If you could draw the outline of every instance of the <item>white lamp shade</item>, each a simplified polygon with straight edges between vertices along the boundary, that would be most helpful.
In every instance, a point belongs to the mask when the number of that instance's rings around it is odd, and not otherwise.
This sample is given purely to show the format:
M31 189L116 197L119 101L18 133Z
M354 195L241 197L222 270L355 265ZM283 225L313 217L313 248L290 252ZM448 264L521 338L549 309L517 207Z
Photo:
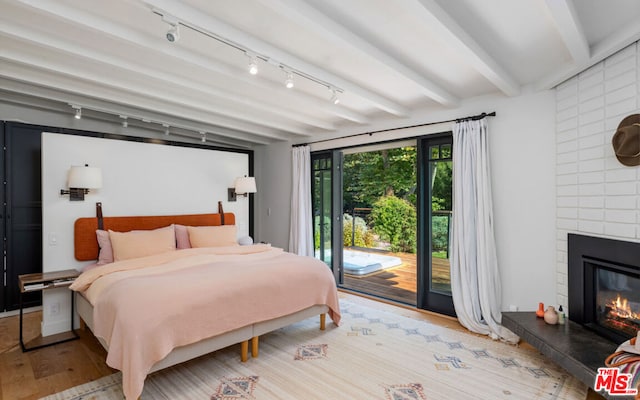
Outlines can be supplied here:
M68 176L68 187L71 188L97 189L102 187L102 176L101 169L96 167L80 166L71 166Z
M235 192L238 194L257 193L255 177L240 177L235 179Z

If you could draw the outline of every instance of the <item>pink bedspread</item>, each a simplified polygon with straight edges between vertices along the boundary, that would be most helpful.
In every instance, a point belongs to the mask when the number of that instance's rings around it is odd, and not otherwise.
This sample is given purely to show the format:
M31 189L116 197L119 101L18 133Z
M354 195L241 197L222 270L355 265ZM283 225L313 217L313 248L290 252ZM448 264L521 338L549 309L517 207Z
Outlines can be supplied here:
M302 257L265 245L189 249L115 263L85 272L71 285L71 289L81 291L94 306L94 334L104 339L109 347L106 364L123 372L123 390L127 399L137 399L141 394L146 376L154 364L164 358L172 349L256 323L294 313L315 305L328 305L333 322L339 325L340 317L336 286L332 273L324 263L310 257Z

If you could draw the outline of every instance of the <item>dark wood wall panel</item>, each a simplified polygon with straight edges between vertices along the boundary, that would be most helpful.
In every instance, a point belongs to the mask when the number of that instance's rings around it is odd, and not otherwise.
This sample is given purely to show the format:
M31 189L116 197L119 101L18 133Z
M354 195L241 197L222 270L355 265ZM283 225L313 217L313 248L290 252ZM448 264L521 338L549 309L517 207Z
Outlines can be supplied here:
M13 310L19 307L18 275L38 272L42 272L42 214L41 191L41 137L42 127L11 123L5 123L5 146L5 208L4 213L5 219L6 267L7 281L5 310ZM41 301L41 293L29 293L25 298L25 307L39 305Z

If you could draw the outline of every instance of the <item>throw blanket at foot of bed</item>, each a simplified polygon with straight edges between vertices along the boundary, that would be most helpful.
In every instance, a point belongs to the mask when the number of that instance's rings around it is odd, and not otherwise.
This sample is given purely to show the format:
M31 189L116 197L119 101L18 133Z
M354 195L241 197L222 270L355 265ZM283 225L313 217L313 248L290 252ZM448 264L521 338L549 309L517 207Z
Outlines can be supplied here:
M136 399L141 394L145 378L153 365L177 347L193 343L243 327L294 313L315 305L327 305L333 322L339 324L340 317L336 286L332 273L324 263L314 258L298 256L266 245L189 249L114 263L84 272L70 288L82 292L94 307L94 334L105 340L108 346L107 365L123 371L123 390L127 399Z

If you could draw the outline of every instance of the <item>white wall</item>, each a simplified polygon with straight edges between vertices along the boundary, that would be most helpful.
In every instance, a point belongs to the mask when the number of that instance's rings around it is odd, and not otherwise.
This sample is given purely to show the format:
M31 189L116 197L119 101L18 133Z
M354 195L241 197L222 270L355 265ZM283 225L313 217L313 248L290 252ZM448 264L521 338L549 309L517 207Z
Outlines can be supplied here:
M507 310L511 304L522 310L534 310L540 301L553 304L556 300L555 241L555 100L553 91L534 92L525 88L524 93L517 97L488 96L467 101L460 108L443 112L426 112L410 120L390 120L375 127L361 127L359 132L364 132L445 120L496 110L498 116L489 118L490 149L494 198L495 231L499 266L502 278L503 309ZM278 243L288 243L288 217L284 219L265 216L267 205L277 205L279 211L287 217L290 210L291 186L282 182L285 178L290 180L291 146L281 143L256 149L256 158L261 160L261 167L256 170L265 173L260 178L261 185L271 188L268 202L262 204L264 191L260 193L261 205L257 213L260 224L260 239ZM362 144L396 138L446 131L451 129L452 124L439 124L421 128L414 128L399 132L366 135L349 140L349 144ZM312 146L314 150L346 145L344 140ZM353 134L359 131L352 130L338 134Z
M616 160L611 141L620 121L628 115L640 113L640 55L639 44L635 43L562 84L557 89L557 130L556 134L557 148L557 240L557 297L559 303L567 304L567 233L571 232L636 242L640 241L640 167L625 167Z
M531 311L536 309L539 302L555 304L555 243L554 239L555 213L554 163L555 155L554 128L554 103L553 91L527 94L503 101L497 108L498 116L490 120L490 141L495 227L498 261L502 276L503 310L509 310L511 305L517 306L520 311Z
M292 180L291 142L279 142L268 146L260 146L256 148L254 162L255 175L258 187L258 191L255 196L255 242L263 241L269 243L274 246L288 249L288 242L290 221Z
M73 253L73 224L78 217L95 217L95 202L103 202L104 216L137 215L161 215L217 212L217 201L222 200L225 211L235 213L240 236L248 235L248 201L242 198L236 202L227 202L227 187L233 187L234 178L248 174L249 154L192 148L50 133L43 133L42 146L43 267L44 272L80 267L89 263L75 261ZM60 195L60 189L66 189L67 173L71 165L84 165L85 163L102 169L103 187L88 194L83 202L69 201L69 197ZM69 325L69 297L66 289L47 291L43 299L43 336L67 330ZM56 303L60 303L60 314L51 315L51 308Z

